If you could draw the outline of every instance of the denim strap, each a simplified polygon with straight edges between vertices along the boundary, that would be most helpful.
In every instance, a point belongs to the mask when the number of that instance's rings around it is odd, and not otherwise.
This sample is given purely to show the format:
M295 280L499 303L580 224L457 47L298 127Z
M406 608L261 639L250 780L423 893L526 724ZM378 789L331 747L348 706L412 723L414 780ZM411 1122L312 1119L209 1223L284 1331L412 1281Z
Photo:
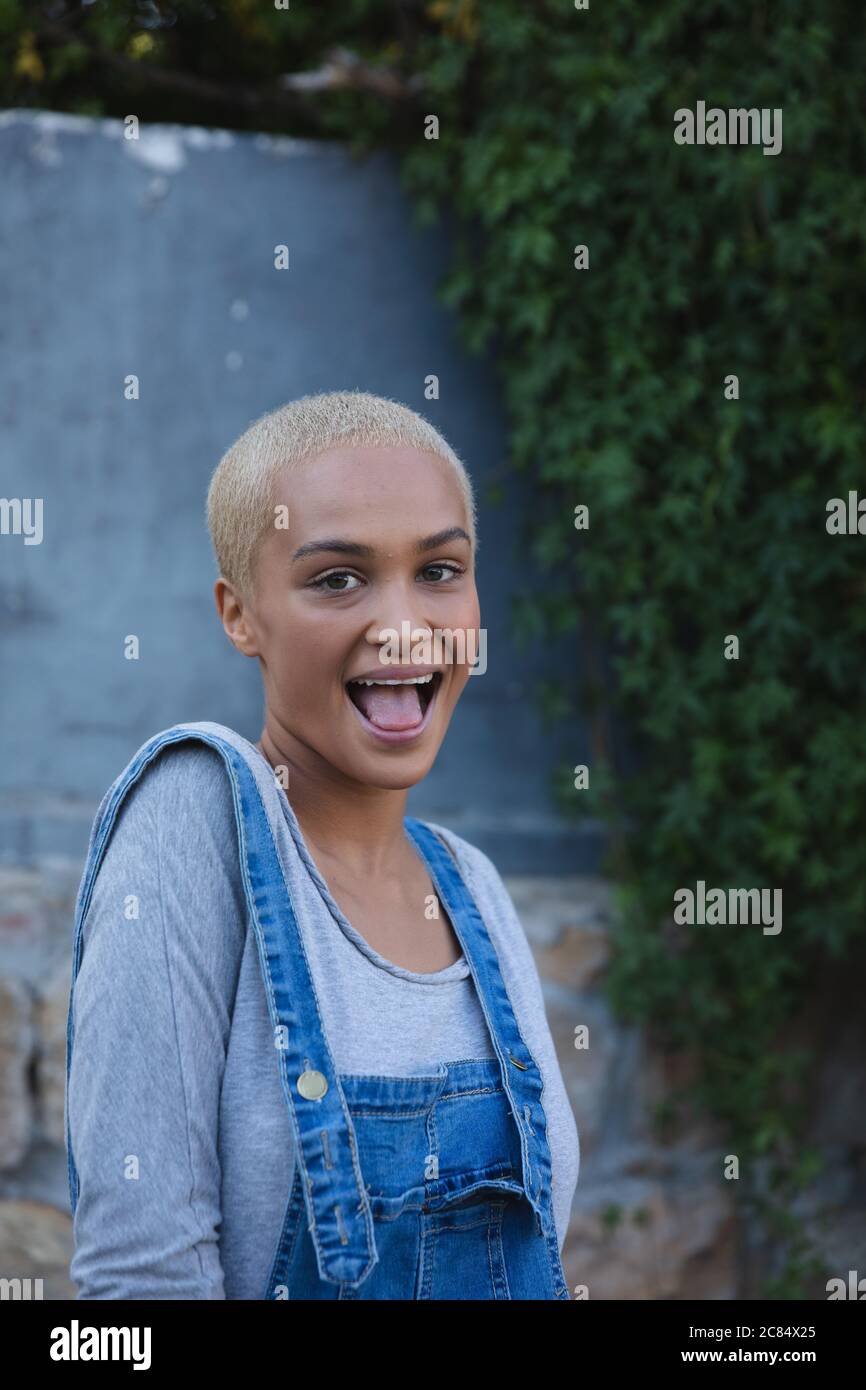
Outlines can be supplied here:
M521 1139L524 1190L536 1213L537 1228L546 1233L552 1223L551 1185L552 1163L547 1137L546 1116L541 1103L543 1077L520 1033L504 981L498 957L482 917L460 873L450 848L445 846L439 836L421 821L407 817L403 823L424 861L437 892L447 910L466 957L500 1065L503 1084Z

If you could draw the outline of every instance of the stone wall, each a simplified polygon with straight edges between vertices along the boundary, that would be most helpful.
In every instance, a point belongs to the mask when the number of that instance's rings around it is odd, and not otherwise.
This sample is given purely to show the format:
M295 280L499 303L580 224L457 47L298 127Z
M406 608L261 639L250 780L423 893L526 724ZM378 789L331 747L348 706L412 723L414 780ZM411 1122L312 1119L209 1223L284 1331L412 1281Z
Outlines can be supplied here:
M75 1289L67 1274L72 1248L64 1134L64 1101L67 1013L71 972L71 949L75 899L82 868L78 861L58 858L40 860L33 866L0 868L0 1277L42 1279L44 1299L75 1298Z

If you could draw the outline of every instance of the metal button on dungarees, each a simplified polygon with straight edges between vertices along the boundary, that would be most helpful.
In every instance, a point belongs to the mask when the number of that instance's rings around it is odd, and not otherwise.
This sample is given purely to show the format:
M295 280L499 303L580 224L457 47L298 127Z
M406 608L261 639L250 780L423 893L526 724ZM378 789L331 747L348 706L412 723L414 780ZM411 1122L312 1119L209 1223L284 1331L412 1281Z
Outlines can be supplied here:
M306 1070L300 1074L297 1080L297 1088L299 1092L305 1099L320 1100L328 1090L328 1082L324 1074L316 1070Z

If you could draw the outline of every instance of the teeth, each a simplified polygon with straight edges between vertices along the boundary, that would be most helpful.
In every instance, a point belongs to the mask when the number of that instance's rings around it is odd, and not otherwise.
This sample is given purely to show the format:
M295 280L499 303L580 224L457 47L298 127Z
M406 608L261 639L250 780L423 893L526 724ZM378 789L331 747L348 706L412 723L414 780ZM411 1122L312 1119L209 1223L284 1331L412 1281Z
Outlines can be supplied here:
M433 678L432 673L427 675L415 678L398 679L388 680L366 680L362 679L349 681L348 683L366 685L364 686L383 685L422 684L431 682Z

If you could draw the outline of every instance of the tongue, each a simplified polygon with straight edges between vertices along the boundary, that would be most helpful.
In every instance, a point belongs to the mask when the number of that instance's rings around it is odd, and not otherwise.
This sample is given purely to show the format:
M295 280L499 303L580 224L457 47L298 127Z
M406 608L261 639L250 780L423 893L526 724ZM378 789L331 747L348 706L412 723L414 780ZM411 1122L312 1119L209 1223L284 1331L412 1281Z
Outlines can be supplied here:
M384 730L396 731L411 727L420 722L422 715L417 686L411 684L391 686L354 686L355 701L368 720L375 726Z

